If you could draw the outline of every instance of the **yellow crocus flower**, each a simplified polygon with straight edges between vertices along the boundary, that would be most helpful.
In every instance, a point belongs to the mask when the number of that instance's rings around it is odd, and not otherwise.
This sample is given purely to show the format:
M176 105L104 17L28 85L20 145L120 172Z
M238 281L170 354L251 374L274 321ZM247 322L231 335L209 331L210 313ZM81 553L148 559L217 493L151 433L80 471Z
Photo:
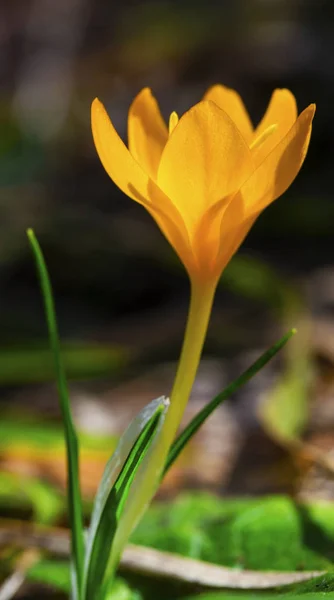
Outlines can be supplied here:
M287 89L275 89L265 115L255 130L240 97L235 91L217 84L207 91L203 100L194 106L178 120L176 113L172 113L168 128L161 115L158 104L148 88L142 89L133 102L128 113L128 149L115 130L102 104L96 99L92 106L92 128L96 148L106 171L119 188L134 200L145 206L179 256L191 278L202 282L217 280L261 211L288 188L299 171L307 151L315 107L312 103L298 117L295 98Z
M191 283L191 300L184 342L164 428L164 437L160 445L160 457L157 457L156 470L161 467L180 422L195 378L206 333L216 286L222 271L238 248L254 222L263 209L286 191L301 168L308 149L315 107L312 103L298 117L295 98L287 89L275 89L263 119L255 129L240 97L235 91L218 84L209 89L202 100L179 118L175 112L171 114L168 127L162 117L156 100L148 88L142 89L133 102L128 113L128 149L118 135L101 103L96 98L92 106L92 127L95 144L103 166L111 178L122 191L149 211L187 269Z

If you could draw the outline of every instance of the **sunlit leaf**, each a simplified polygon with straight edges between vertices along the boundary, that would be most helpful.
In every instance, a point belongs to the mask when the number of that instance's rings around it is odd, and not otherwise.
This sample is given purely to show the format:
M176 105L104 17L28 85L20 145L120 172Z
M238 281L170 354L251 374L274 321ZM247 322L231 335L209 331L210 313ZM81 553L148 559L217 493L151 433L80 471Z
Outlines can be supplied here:
M158 398L145 407L132 422L121 439L115 451L107 465L95 499L86 547L84 598L102 598L107 586L113 575L122 547L127 542L127 536L115 548L114 540L118 530L122 525L129 495L135 496L134 485L142 464L156 435L160 434L167 406L166 398ZM141 508L138 504L138 519L141 515ZM136 523L134 522L130 524L132 530Z

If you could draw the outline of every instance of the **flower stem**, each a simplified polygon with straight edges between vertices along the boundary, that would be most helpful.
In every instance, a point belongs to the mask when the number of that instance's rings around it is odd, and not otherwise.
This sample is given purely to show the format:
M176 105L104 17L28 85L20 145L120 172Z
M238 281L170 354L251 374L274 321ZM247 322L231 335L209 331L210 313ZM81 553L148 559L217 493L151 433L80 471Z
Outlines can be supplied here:
M180 423L193 386L199 363L206 335L216 288L216 282L204 283L200 283L196 281L191 281L191 297L187 323L184 340L176 376L170 398L171 403L168 411L164 428L165 439L172 443Z

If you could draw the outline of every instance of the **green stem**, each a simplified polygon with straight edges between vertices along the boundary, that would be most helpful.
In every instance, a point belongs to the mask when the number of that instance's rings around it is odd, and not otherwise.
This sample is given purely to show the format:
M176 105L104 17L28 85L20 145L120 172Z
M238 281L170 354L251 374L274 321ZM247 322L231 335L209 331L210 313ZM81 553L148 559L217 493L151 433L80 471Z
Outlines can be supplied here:
M172 443L180 423L193 386L201 356L212 308L216 287L216 283L200 283L196 281L192 281L191 288L191 297L187 323L183 345L176 376L171 394L170 400L171 404L167 414L164 430L165 435L168 439L169 443Z
M129 511L124 515L125 521L119 537L114 543L114 548L117 548L117 543L121 546L130 529L126 522L132 526L140 517L144 509L152 499L160 482L171 446L183 415L195 378L207 330L216 286L212 282L211 286L192 283L190 306L184 341L176 376L171 396L171 402L166 413L165 420L161 430L154 440L149 452L142 464L142 469L136 486L136 502L131 505Z

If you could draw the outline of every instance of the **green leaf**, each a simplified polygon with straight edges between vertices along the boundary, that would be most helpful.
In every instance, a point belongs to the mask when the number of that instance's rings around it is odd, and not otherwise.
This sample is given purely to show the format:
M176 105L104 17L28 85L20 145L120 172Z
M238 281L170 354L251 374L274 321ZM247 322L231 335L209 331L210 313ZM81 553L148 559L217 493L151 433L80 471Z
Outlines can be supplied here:
M36 582L48 585L66 593L70 593L71 587L69 561L60 561L43 559L31 567L27 572L27 579L32 582Z
M268 363L297 331L293 329L286 333L282 338L263 354L240 376L219 394L195 416L189 424L174 442L169 452L166 463L163 475L165 475L191 438L199 429L204 422L220 404L226 400L253 377Z
M68 495L69 516L71 525L71 544L78 594L79 600L83 574L84 552L82 505L80 490L78 456L78 440L72 418L65 371L62 362L54 302L51 284L43 254L33 231L29 229L27 234L34 256L43 298L49 335L50 346L53 354L59 398L63 421L67 453Z
M289 443L298 440L303 432L307 423L309 414L309 400L313 371L310 340L310 322L307 314L299 307L299 314L293 319L298 322L298 334L287 347L285 357L286 366L270 390L266 394L265 401L260 404L258 411L258 416L263 426L269 434L280 443Z
M273 387L267 395L266 402L260 404L258 415L265 429L275 440L281 443L288 443L299 438L308 418L310 380L312 376L312 359L310 349L310 319L303 295L296 285L285 281L277 275L274 269L264 262L252 257L238 255L231 261L223 275L221 283L233 291L249 298L265 301L276 312L283 323L294 323L298 330L298 335L288 347L286 354L286 368Z
M111 584L106 593L104 600L143 600L143 598L139 591L131 589L127 583L122 578L118 578L113 580Z
M140 469L156 436L160 435L165 415L169 402L163 397L153 401L142 410L132 422L121 439L106 467L95 499L86 547L84 585L84 599L89 600L93 598L104 598L106 588L113 575L118 562L120 553L127 540L127 535L119 535L119 529L122 525L122 520L126 519L126 512L129 496L135 497L135 487L136 477L141 475ZM138 508L136 518L130 525L130 532L140 517L142 510L138 500ZM117 543L115 545L115 536L118 535Z
M14 473L0 472L0 506L7 506L22 508L26 507L33 510L34 518L37 522L44 524L50 524L54 522L63 510L63 499L59 492L49 484L34 477L26 477L22 478L22 476Z
M71 590L70 569L68 561L59 561L43 559L27 570L27 580L33 583L37 583L46 585L70 595ZM128 584L121 578L117 578L110 586L106 595L105 600L141 600L141 596L139 592L130 588Z
M131 538L131 542L228 567L261 571L319 571L331 569L334 559L334 506L332 502L298 503L286 496L274 496L262 498L222 499L206 494L193 492L185 494L172 503L157 503L147 512Z
M267 394L265 400L258 409L258 416L264 428L272 438L283 444L293 442L299 439L307 423L308 415L308 405L309 371L304 370L298 373L295 369L289 368L278 380Z

